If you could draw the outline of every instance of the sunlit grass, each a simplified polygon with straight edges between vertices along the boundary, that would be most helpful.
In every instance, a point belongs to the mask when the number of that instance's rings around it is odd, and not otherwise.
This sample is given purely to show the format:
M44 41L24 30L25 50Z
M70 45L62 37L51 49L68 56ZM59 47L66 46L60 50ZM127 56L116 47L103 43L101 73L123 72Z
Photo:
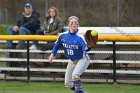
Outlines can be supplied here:
M32 82L29 84L25 83L27 82L10 81L0 81L0 93L76 93L72 91L68 88L65 88L63 83L59 83L43 82ZM94 84L83 84L83 89L88 93L139 93L140 89L140 85L131 85L123 84L122 86L122 84L115 86L112 84L96 84L92 83Z

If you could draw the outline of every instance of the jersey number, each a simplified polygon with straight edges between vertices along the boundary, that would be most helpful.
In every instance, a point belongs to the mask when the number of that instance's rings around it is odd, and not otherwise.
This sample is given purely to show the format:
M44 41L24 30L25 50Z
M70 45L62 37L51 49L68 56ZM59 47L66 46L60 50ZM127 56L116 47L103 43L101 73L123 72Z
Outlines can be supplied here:
M67 50L67 54L69 55L73 55L74 54L73 51L74 50L68 49Z

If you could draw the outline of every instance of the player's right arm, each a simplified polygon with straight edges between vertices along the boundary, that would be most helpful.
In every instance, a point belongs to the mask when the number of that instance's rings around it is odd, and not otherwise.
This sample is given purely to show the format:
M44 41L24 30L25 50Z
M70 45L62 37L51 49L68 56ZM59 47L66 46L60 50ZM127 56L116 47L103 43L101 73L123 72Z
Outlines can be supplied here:
M53 56L52 52L48 60L52 65L53 61L52 61L54 58L54 54Z
M50 63L54 63L52 61L54 58L58 50L62 44L61 39L62 35L60 35L57 40L53 48L50 56L48 60Z

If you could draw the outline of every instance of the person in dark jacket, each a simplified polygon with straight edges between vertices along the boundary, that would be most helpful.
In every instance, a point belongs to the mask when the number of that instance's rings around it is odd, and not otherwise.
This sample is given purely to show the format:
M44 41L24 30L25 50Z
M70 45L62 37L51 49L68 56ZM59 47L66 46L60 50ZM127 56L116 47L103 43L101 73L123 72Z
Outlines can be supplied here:
M17 21L16 25L12 27L10 26L8 29L7 34L10 35L29 35L36 34L40 29L40 23L39 18L40 16L37 12L33 11L32 4L28 3L26 4L25 4L24 8L24 12L22 14L21 18ZM26 46L25 41L19 41L19 43L16 47L21 49L26 48ZM12 41L8 41L6 42L7 48L12 48L14 47Z
M43 30L38 32L37 31L37 35L57 35L63 31L64 24L62 20L58 15L58 12L56 8L54 7L50 7L48 10L47 16L46 17L44 21L43 28ZM47 44L41 49L44 50L50 49L50 51L54 44L54 41L47 41ZM37 49L38 41L34 41L32 46L29 48L33 50L36 49Z

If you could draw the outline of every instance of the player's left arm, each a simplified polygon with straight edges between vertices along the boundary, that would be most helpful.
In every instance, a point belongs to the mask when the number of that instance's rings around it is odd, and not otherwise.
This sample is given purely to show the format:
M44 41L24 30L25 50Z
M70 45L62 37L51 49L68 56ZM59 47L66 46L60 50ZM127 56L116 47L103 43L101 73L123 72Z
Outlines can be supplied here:
M84 37L82 35L82 40L83 48L83 50L85 46L85 51L90 51L91 49L92 48L88 47L87 43Z
M84 39L82 37L80 44L81 47L83 52L83 56L87 55L86 54L86 51L88 48L86 43Z

